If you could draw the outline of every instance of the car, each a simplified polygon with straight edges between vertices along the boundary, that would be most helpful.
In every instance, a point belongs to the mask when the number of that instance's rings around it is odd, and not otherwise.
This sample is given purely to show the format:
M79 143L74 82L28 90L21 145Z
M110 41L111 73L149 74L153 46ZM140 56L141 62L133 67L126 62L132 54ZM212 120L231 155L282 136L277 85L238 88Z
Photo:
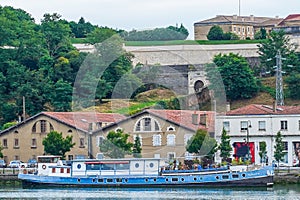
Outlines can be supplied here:
M23 162L19 160L12 160L12 162L11 160L8 166L8 167L13 168L19 168Z
M37 160L35 159L29 159L27 165L28 168L33 168L37 167Z
M0 168L5 168L7 166L5 160L2 160L1 158L0 163Z

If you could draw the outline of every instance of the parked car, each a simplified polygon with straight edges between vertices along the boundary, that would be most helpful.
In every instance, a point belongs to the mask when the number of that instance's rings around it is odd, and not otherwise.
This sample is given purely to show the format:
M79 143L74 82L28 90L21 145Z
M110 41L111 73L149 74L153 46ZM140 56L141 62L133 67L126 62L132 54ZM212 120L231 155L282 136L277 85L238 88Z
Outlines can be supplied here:
M37 160L33 159L29 159L27 165L28 168L32 168L37 167Z
M12 162L11 160L8 166L8 167L13 168L17 168L21 167L21 164L24 168L25 166L22 161L18 160L12 160Z
M5 160L2 160L1 158L0 163L0 168L5 168L7 166Z

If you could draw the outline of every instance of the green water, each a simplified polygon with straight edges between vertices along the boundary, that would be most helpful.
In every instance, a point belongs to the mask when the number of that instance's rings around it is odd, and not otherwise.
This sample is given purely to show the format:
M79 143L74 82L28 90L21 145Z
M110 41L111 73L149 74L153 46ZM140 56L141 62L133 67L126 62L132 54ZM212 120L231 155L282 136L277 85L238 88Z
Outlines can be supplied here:
M123 199L121 200L147 199L151 200L168 199L217 199L253 199L258 200L279 199L300 200L300 185L277 185L272 188L136 188L132 189L110 188L72 188L50 189L23 189L19 186L2 186L0 189L0 199L6 200L11 199L24 199L29 200L48 199L67 200L84 199L88 200L97 199Z

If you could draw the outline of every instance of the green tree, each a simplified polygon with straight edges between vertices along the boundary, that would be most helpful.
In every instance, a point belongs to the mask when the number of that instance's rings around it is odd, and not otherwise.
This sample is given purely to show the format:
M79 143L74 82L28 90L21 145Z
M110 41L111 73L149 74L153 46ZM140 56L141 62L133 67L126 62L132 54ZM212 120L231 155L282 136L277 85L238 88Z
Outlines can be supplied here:
M267 155L266 144L266 142L264 141L260 142L259 141L259 146L260 152L259 150L259 155L261 159L261 163L266 162L266 160L265 160Z
M255 33L254 38L254 39L258 40L262 39L266 39L267 38L267 34L265 28L261 28L260 30Z
M227 99L234 100L241 99L245 99L253 97L258 91L258 87L256 78L254 77L253 72L250 68L245 58L240 56L236 54L230 53L229 55L225 55L219 54L214 57L213 62L217 65L217 69L223 79L223 83L225 87L226 95ZM208 76L209 81L214 78L209 76Z
M57 81L53 86L54 87L52 91L53 92L52 94L51 103L54 108L54 111L62 112L65 111L69 111L71 110L72 96L73 88L70 83L66 82L61 79Z
M226 131L223 127L221 138L221 142L218 148L220 151L221 152L220 155L222 159L222 161L226 161L230 156L231 155L232 147L230 144L230 136L226 134L228 133Z
M207 131L199 129L196 133L187 143L186 150L190 153L194 153L200 156L212 159L217 149L217 144L216 140L208 135Z
M288 97L289 97L293 99L300 99L300 74L298 73L294 73L292 74L285 79L285 81L287 85L288 91L288 95L287 93Z
M124 131L119 129L116 131L110 131L107 136L107 137L100 146L100 151L104 153L104 155L109 157L112 158L124 158L126 154L131 154L132 152L133 143L127 142L129 136L130 135L122 132Z
M284 143L282 142L282 138L283 138L280 131L278 131L275 138L275 144L274 149L275 147L274 157L275 159L278 163L277 167L278 165L279 167L279 162L282 161L283 161L283 156L285 155L284 150Z
M209 40L223 40L223 35L224 33L221 27L217 25L215 25L211 27L208 33L207 38Z
M15 122L8 122L3 125L1 130L4 130L9 128L10 127L14 126L19 122L13 121Z
M111 37L116 34L116 31L110 28L106 27L96 27L92 32L88 33L86 39L88 43L93 44L100 43Z
M132 153L133 153L133 157L137 158L141 158L142 157L141 152L142 151L140 137L138 136L136 136L134 141Z
M262 70L268 71L272 74L276 73L275 72L273 68L276 64L276 58L278 51L280 52L282 57L286 59L282 61L282 69L287 72L289 73L293 71L299 71L299 67L296 67L299 62L298 58L295 54L296 47L295 44L291 43L290 38L286 36L284 31L272 31L267 39L260 42L261 43L257 46L259 47L259 52ZM294 68L290 68L289 65L294 65L295 67Z
M62 157L62 158L66 158L65 157L66 152L70 151L72 147L76 144L72 142L72 136L66 136L66 138L63 138L62 133L58 133L57 131L52 131L43 139L42 143L44 146L44 150L46 154L63 156Z
M0 158L3 158L3 154L2 151L4 149L1 143L0 144Z

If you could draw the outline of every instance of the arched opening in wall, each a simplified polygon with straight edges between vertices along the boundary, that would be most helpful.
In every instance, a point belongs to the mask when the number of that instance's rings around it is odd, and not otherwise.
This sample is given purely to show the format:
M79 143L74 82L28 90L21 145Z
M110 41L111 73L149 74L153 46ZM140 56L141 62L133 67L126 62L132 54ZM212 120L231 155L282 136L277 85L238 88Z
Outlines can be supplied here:
M195 94L196 93L201 92L203 88L204 84L201 80L197 80L194 85Z

